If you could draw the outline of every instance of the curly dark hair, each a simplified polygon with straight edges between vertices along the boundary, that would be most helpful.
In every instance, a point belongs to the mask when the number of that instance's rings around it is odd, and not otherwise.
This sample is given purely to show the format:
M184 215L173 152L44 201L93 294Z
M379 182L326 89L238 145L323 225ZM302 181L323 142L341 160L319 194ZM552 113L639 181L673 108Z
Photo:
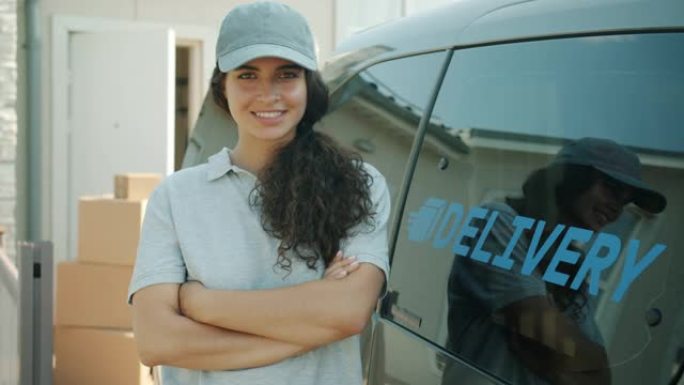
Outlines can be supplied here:
M507 198L507 203L516 210L519 214L543 220L547 223L541 242L548 236L555 225L562 222L560 218L562 213L568 213L579 196L586 191L601 177L601 172L590 166L570 164L562 164L536 170L527 178L523 185L523 198ZM577 291L568 288L547 283L547 287L554 300L561 310L569 310L574 319L581 319L586 315L585 308L588 299L587 288L584 282ZM571 276L575 276L579 269L579 265L561 264L557 269L561 272ZM548 265L548 260L543 260L539 267L544 270ZM553 254L556 250L550 250L549 254Z
M365 168L361 157L356 153L342 148L329 136L314 130L313 125L323 117L328 107L328 91L318 72L305 70L305 78L307 90L307 102L304 114L296 129L295 138L280 149L271 162L259 173L256 185L250 196L250 204L260 209L262 226L266 232L280 240L276 265L289 272L293 262L288 254L292 252L310 268L315 270L317 261L322 259L326 268L339 250L341 241L351 235L357 225L364 224L372 227L374 213L370 190L372 178ZM216 104L230 114L224 90L225 74L215 67L211 82L212 95Z

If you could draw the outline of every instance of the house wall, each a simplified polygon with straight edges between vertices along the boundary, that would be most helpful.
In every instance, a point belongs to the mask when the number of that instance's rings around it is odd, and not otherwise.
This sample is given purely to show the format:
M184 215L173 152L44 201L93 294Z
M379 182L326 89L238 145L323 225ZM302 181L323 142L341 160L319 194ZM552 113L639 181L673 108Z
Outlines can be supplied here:
M17 96L17 23L16 0L0 0L0 225L4 227L6 232L4 237L5 245L10 254L14 256L14 213L16 196L15 187L16 180L15 167L17 136L17 114L16 110Z

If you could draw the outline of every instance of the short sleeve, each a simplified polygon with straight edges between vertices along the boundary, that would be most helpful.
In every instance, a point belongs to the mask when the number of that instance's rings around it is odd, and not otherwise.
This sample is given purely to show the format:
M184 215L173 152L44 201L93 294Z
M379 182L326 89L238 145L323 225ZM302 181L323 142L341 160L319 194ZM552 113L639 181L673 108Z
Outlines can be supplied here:
M163 283L183 283L186 278L186 269L180 248L174 224L168 189L168 180L162 183L151 195L146 208L135 265L128 292L128 303L130 304L134 293L143 288L151 285Z
M519 239L513 248L510 257L514 262L513 268L509 270L466 257L456 256L452 268L451 279L457 279L455 287L460 287L464 294L476 300L490 312L494 312L508 305L528 297L543 296L547 294L544 282L536 271L529 275L520 274L520 267L524 261L528 246L526 241ZM513 223L516 213L506 205L493 204L485 207L498 212L498 218L492 228L489 236L483 246L484 250L491 253L493 258L504 253L514 233L515 228ZM479 221L479 228L484 227L484 221Z
M373 166L365 165L372 178L371 193L374 215L370 224L363 223L352 230L351 236L342 242L342 250L344 255L351 256L356 256L358 261L362 263L370 263L382 270L385 276L385 284L383 290L383 296L386 289L389 276L388 245L388 223L391 209L390 194L384 177Z

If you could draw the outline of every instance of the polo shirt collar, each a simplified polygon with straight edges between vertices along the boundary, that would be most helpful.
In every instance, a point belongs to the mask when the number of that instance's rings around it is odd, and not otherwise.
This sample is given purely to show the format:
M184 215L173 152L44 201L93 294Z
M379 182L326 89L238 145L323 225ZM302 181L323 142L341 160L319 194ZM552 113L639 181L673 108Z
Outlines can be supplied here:
M225 175L229 172L234 172L237 170L237 166L233 165L229 155L229 150L225 147L217 153L213 155L208 158L208 164L207 181L213 181L218 179Z

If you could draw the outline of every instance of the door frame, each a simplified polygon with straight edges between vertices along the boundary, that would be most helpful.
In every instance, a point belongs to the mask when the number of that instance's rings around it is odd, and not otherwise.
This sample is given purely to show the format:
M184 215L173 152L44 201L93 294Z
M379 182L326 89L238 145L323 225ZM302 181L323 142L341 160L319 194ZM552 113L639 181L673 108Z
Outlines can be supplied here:
M51 55L51 86L50 101L51 133L46 134L48 143L43 149L43 159L49 159L50 163L44 170L43 180L50 181L46 184L51 188L44 189L43 200L50 203L50 216L48 233L54 245L55 263L75 258L76 249L67 254L68 236L69 211L66 203L69 195L68 171L69 167L67 150L69 131L69 64L70 34L80 32L92 32L113 31L125 29L131 30L160 29L170 29L174 31L177 45L179 41L184 42L190 41L199 42L201 49L197 50L197 60L201 61L202 75L201 95L206 92L214 65L214 44L217 34L217 29L199 26L118 19L98 18L55 14L52 18Z

